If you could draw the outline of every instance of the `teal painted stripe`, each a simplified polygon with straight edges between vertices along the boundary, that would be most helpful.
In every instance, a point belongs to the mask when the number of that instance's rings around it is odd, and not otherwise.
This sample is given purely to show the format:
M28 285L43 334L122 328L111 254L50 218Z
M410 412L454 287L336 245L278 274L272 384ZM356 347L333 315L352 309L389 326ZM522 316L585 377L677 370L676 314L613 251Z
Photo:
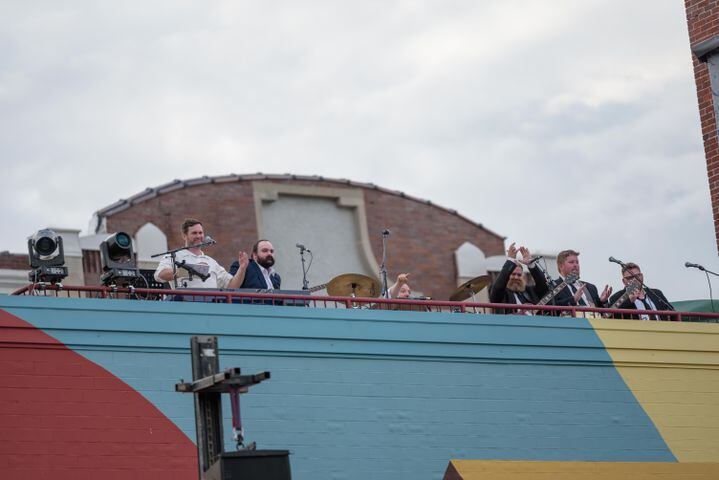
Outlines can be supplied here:
M24 318L56 337L60 335L68 340L67 344L74 348L187 349L186 337L205 331L217 335L239 336L243 338L242 349L275 354L375 355L435 357L473 361L477 360L612 363L587 320L548 317L500 316L469 314L393 312L366 310L321 309L244 305L204 304L40 298L29 307L22 307L24 297L7 297L17 305L5 305L6 310Z
M676 461L658 432L614 368L610 358L588 321L583 319L317 309L243 305L203 305L99 300L25 299L0 299L5 309L48 332L135 387L194 439L193 400L172 390L179 378L190 378L189 337L193 334L218 334L223 367L240 366L245 372L272 371L272 377L243 398L243 414L249 438L264 448L291 448L294 478L440 478L449 458L537 460Z

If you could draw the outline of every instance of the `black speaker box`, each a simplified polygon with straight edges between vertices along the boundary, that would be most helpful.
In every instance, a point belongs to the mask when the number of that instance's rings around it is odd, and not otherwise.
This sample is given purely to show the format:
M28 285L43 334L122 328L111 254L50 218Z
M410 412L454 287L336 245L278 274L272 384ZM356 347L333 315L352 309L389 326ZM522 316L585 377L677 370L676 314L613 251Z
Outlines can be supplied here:
M289 450L263 450L247 451L242 451L222 453L219 458L206 472L206 480L291 480L289 457Z

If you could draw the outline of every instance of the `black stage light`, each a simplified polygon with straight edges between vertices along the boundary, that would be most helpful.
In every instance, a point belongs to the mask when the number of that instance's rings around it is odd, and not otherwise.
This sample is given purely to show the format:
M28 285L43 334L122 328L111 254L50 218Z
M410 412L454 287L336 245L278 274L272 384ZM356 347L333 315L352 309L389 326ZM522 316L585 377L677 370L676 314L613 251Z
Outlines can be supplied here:
M65 262L62 238L57 233L50 229L43 229L38 231L28 239L28 246L29 264L32 269L29 273L28 277L30 281L34 283L41 282L56 283L68 276L68 269L64 266Z
M109 237L100 244L100 250L103 273L101 279L103 285L133 286L140 276L136 263L132 246L132 239L127 233L121 232L117 232Z

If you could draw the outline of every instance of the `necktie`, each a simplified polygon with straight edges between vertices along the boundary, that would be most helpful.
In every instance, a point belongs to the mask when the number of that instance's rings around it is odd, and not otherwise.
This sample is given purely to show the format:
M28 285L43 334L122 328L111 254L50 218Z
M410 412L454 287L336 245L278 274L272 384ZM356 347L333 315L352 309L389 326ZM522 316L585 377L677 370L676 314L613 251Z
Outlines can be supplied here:
M584 295L580 296L578 302L577 302L579 306L587 306L587 304L584 299ZM578 289L575 284L575 286L570 286L570 293L574 296L578 290Z

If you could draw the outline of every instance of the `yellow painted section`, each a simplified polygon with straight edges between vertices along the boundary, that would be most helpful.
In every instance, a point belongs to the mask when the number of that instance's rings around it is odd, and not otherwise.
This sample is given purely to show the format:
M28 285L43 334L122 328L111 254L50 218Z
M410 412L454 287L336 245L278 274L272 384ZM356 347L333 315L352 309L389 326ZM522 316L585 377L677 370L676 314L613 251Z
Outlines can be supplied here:
M675 479L680 480L715 480L719 478L719 463L700 463L618 462L553 462L462 460L451 460L451 464L463 480L638 480Z
M719 324L594 319L590 321L607 350L620 374L648 415L679 462L719 462ZM714 478L719 479L719 473Z

